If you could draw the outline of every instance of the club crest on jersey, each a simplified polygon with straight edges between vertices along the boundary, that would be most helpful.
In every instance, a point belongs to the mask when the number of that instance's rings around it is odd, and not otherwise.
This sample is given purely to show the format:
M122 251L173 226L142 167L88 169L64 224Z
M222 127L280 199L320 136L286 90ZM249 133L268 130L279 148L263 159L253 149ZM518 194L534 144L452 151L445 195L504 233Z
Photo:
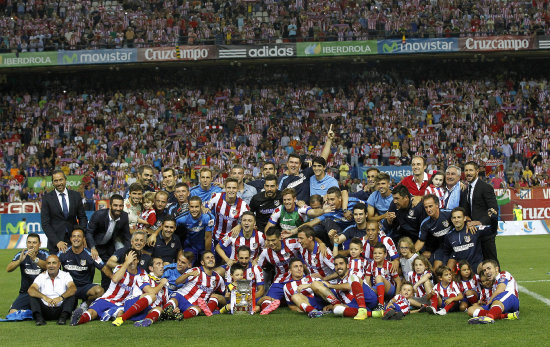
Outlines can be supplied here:
M280 202L277 200L274 201L274 206L277 207L280 205Z
M142 259L140 262L140 265L143 266L145 265L145 260Z
M410 218L411 217L414 215L414 211L412 210L410 210L408 214Z
M81 266L85 266L86 264L86 260L85 259L81 259L80 262Z
M175 246L175 242L172 242L171 244L171 248L174 248Z
M471 239L470 235L465 235L464 237L464 241L467 243L469 243Z
M236 215L237 209L233 207L230 209L230 214L232 215Z
M449 221L448 220L444 220L442 223L442 224L444 227L448 227L449 225Z

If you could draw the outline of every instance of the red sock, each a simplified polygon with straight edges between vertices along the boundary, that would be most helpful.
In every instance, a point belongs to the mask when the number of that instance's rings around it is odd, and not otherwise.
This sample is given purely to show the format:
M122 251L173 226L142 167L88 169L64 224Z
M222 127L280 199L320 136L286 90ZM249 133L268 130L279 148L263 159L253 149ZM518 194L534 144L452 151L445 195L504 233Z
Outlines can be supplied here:
M329 301L331 305L341 304L341 303L333 294L327 296L327 301ZM353 283L352 285L352 291L353 289ZM361 288L361 292L362 294L362 290ZM363 301L364 303L364 298Z
M260 309L263 310L267 307L268 307L271 302L270 300L265 300L261 305Z
M218 306L218 300L215 298L211 298L208 302L208 306L209 308L212 312L216 310L217 310Z
M150 305L149 301L147 297L143 297L136 302L122 315L122 319L125 321L127 320L138 313L142 311Z
M468 302L473 305L473 304L477 303L477 296L474 294L470 295L468 295L467 298Z
M480 310L478 313L478 317L484 316L488 316L486 315L490 312L486 310Z
M456 304L456 302L453 302L449 304L444 307L444 308L448 313Z
M377 283L376 285L376 289L378 298L378 302L383 305L384 304L385 288L384 283Z
M192 318L196 316L197 316L198 313L196 309L194 308L189 308L188 310L184 311L183 315L185 320L186 319Z
M160 315L158 311L159 310L151 310L147 315L145 318L146 319L150 319L154 322L156 322L158 319Z
M352 292L356 300L359 307L360 308L366 308L366 306L364 298L364 294L363 290L362 285L360 282L354 281L351 285Z
M358 311L358 309L356 308L346 307L343 313L343 316L346 317L355 317L357 315Z
M86 313L83 313L79 320L78 325L86 323L90 321L91 320L91 316L88 312L84 312Z
M305 303L302 303L300 306L302 310L306 313L308 313L316 309L312 306Z
M431 304L432 307L436 309L438 308L438 296L434 294L431 298L430 300Z
M491 307L487 316L494 319L499 319L501 318L502 310L499 305L495 305Z

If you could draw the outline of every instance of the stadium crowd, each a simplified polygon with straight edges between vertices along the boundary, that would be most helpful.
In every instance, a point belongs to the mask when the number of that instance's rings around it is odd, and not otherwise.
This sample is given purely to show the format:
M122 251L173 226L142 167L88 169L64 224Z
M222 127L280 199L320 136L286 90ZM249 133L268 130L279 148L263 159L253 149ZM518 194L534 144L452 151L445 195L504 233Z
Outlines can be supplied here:
M108 78L98 73L91 79L81 79L77 76L60 76L43 81L21 78L3 92L1 102L2 137L0 146L1 202L39 201L42 194L26 184L29 177L50 175L53 170L60 169L67 175L85 175L79 190L91 210L99 199L107 199L114 193L123 194L137 178L137 168L142 165L153 166L153 183L160 188L163 167L175 167L177 180L193 185L198 182L198 170L202 167L212 167L214 181L222 186L233 164L244 166L245 182L259 178L263 162L274 162L278 174L285 172L287 154L296 153L309 159L320 154L319 135L332 124L337 135L328 158L328 175L345 182L355 191L366 185L365 177L359 177L359 166L410 165L413 155L426 157L429 172L443 171L451 164L460 165L470 160L503 162L485 175L495 188L512 187L548 186L550 169L548 140L550 119L548 99L549 85L541 66L525 73L529 64L517 62L494 67L495 73L488 76L484 71L486 65L465 65L453 78L441 80L443 73L422 64L414 71L392 67L343 72L336 67L297 69L258 66L225 71L220 84L208 83L220 71L148 71L136 77L122 71ZM253 80L241 76L244 71L258 77ZM179 83L182 79L188 81L185 87ZM288 84L288 80L301 82Z
M181 44L243 44L291 41L333 41L362 40L405 35L409 37L430 37L549 34L550 8L545 0L513 1L420 0L410 1L370 0L366 1L343 0L295 1L243 1L217 0L207 1L157 0L153 1L137 0L112 1L2 0L0 4L0 50L8 51L29 52L56 50L162 46Z

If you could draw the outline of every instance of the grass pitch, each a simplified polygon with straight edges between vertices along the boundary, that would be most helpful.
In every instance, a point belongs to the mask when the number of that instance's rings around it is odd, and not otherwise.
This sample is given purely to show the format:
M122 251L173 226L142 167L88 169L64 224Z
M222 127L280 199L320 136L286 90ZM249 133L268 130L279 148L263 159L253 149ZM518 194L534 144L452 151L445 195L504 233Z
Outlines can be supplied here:
M550 346L548 331L550 327L550 307L520 290L521 313L519 321L498 321L493 325L467 325L468 316L464 313L452 313L443 317L424 314L409 315L400 321L385 321L370 318L364 321L328 316L317 319L310 319L304 315L282 308L267 316L242 316L220 315L209 317L199 317L181 322L160 322L149 328L135 328L129 323L117 328L108 323L95 321L79 327L57 326L53 321L42 327L36 327L33 321L0 323L0 346L79 346L176 346L214 345L232 346L237 345L278 346L340 346L391 345L397 346L447 344L451 346L493 345ZM503 270L509 271L518 281L520 286L550 300L550 235L537 236L513 236L497 238L497 245ZM2 272L0 276L0 315L4 317L18 292L20 276L18 270L11 273ZM1 250L0 263L6 266L15 254L17 250Z

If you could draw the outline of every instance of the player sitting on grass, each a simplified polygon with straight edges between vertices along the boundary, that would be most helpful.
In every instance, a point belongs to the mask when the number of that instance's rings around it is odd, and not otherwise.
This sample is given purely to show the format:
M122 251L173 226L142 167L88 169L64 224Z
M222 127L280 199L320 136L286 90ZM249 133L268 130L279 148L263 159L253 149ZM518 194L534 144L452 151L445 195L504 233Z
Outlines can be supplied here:
M122 309L122 305L132 294L137 281L138 277L146 275L143 269L138 268L138 258L135 251L130 249L126 252L124 263L115 267L109 288L101 297L93 302L85 312L81 307L77 308L73 313L71 320L71 325L74 326L86 323L99 317L103 321L108 321L115 314L117 310Z
M410 282L404 282L401 287L400 293L390 300L386 306L383 319L386 320L399 320L401 319L410 312L410 301L409 301L412 297L414 291L413 286Z
M286 301L290 309L294 311L303 311L311 318L317 318L323 315L322 311L325 305L325 301L320 297L316 296L312 288L312 283L320 280L309 275L305 275L304 270L304 265L300 259L294 258L289 261L290 269L291 281L286 284L284 288L284 293Z
M436 274L440 282L435 285L431 293L431 305L427 307L427 311L432 314L445 315L453 309L458 310L458 304L463 298L457 283L453 279L453 275L451 269L446 266L441 266L436 270Z
M202 312L207 316L211 316L217 309L219 305L225 305L225 300L222 294L225 290L225 284L222 277L213 270L215 266L215 255L210 251L205 251L201 256L201 267L196 267L189 270L178 279L176 283L184 283L184 285L171 295L170 299L164 308L166 318L179 320L193 318Z
M517 286L517 282L509 272L503 271L501 273L497 262L493 260L486 260L482 262L482 269L487 279L493 282L494 291L488 301L488 304L481 308L477 308L472 314L474 318L469 320L469 324L493 324L494 320L505 319L509 319L513 320L519 318L519 300Z
M148 327L158 320L162 311L162 307L167 303L169 295L167 285L169 280L165 278L161 278L164 272L163 259L158 257L153 257L148 265L149 274L138 276L136 286L141 290L143 294L135 298L124 301L124 312L120 312L118 317L114 320L112 324L117 327L122 325L126 320L131 319L135 321L134 327Z

